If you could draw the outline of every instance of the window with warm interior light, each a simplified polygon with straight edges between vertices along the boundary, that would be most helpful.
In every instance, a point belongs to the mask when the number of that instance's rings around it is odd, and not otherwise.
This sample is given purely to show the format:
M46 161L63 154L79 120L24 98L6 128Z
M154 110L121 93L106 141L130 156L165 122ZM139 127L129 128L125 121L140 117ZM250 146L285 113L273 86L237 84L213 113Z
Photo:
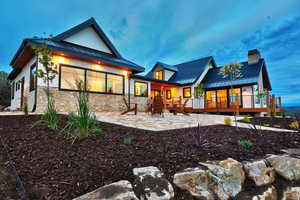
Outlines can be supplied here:
M101 72L91 71L87 71L87 84L86 88L88 91L97 92L106 92L106 74Z
M234 88L236 89L231 89L229 90L230 102L231 105L239 105L241 101L240 94L241 96L241 92L240 88Z
M123 83L124 77L120 75L108 74L107 75L107 93L116 94L123 94L124 85Z
M135 88L134 92L135 90L135 96L146 97L148 96L148 83L135 81L134 88Z
M155 72L155 79L159 80L163 80L163 71L159 71Z
M183 97L186 98L190 98L191 96L191 87L187 87L189 88L183 88Z
M75 67L62 66L61 69L61 77L60 88L63 89L74 90L78 90L78 83L80 82L85 83L85 71L84 69L74 68Z
M172 95L171 90L166 90L166 97L167 99L171 99L172 97Z

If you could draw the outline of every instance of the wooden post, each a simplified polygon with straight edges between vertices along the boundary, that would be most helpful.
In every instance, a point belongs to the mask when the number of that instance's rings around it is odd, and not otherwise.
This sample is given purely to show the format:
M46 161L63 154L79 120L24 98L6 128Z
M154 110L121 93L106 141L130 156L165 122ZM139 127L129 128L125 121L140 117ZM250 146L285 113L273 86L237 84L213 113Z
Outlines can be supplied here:
M272 98L272 111L275 115L276 109L276 104L275 100L275 96L273 93Z
M134 104L135 107L134 114L137 115L137 104Z
M181 107L182 103L182 96L180 96L179 99L179 107Z
M267 94L267 116L270 116L271 115L270 102L270 96L271 95Z
M279 102L278 108L279 106L279 112L282 112L282 107L281 96L279 96L278 99L278 104Z

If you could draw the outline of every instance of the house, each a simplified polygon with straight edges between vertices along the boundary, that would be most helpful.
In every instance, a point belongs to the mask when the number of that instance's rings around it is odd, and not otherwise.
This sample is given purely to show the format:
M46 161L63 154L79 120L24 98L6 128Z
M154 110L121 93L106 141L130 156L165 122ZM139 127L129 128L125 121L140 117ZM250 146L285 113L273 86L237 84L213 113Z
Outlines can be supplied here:
M275 105L275 97L264 99L258 98L257 94L264 90L270 91L271 87L265 63L258 50L249 50L248 61L242 62L241 72L243 76L233 82L234 89L230 89L231 81L220 75L220 68L216 64L213 57L207 57L175 65L157 62L146 75L142 75L144 68L124 58L104 33L95 20L92 18L52 38L47 44L53 53L53 62L59 74L50 84L51 92L54 97L57 110L61 112L73 112L76 108L75 94L79 91L76 85L77 80L82 81L90 95L90 102L93 111L120 111L125 109L124 97L128 103L137 103L139 110L146 110L148 99L157 96L162 96L167 109L176 104L181 104L187 100L186 111L195 112L233 112L233 107L239 107L241 112L268 112L271 101ZM10 64L13 69L8 78L11 82L12 95L10 108L14 110L21 109L26 101L30 112L43 112L47 103L45 89L46 85L42 79L36 77L35 72L43 67L37 60L32 49L33 46L40 46L44 40L36 38L24 39ZM195 95L200 84L205 92L203 96Z

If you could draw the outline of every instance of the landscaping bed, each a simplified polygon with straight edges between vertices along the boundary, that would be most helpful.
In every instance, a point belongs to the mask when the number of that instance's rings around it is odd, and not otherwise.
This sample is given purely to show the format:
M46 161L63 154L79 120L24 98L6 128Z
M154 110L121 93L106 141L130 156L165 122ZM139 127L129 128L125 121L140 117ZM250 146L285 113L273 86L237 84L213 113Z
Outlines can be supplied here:
M199 127L205 135L206 144L199 147L195 145L194 128L155 132L126 127L108 123L101 123L102 134L79 141L72 145L64 138L56 132L42 126L32 127L33 122L40 120L40 116L0 116L0 133L10 151L18 172L26 187L30 199L47 199L51 200L70 199L77 197L104 185L121 180L128 180L133 183L134 179L132 169L136 167L155 166L165 173L167 179L171 182L175 173L189 167L197 167L199 162L204 162L208 160L222 160L230 157L239 161L261 158L267 154L279 154L281 149L294 148L300 148L300 133L263 131L259 133L249 129L236 128L222 125ZM237 140L250 140L254 145L249 148L243 148L237 144ZM175 188L176 199L188 199L185 193ZM245 188L251 192L255 193L257 189L246 183ZM133 144L123 144L125 138L132 139ZM65 124L66 118L61 116L61 125Z
M293 118L275 117L252 117L254 118L249 118L251 124L252 123L258 125L269 127L278 128L293 130L297 130L292 128L289 125L293 122L295 122L295 119ZM241 120L240 122L245 122Z

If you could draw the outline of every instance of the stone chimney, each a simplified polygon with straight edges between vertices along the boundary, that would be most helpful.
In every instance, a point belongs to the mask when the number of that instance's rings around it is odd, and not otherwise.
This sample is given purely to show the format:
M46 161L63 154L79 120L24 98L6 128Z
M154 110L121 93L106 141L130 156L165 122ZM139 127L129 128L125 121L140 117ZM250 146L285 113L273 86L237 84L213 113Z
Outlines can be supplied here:
M257 63L261 57L260 52L256 49L252 49L254 50L249 50L248 53L248 64Z

